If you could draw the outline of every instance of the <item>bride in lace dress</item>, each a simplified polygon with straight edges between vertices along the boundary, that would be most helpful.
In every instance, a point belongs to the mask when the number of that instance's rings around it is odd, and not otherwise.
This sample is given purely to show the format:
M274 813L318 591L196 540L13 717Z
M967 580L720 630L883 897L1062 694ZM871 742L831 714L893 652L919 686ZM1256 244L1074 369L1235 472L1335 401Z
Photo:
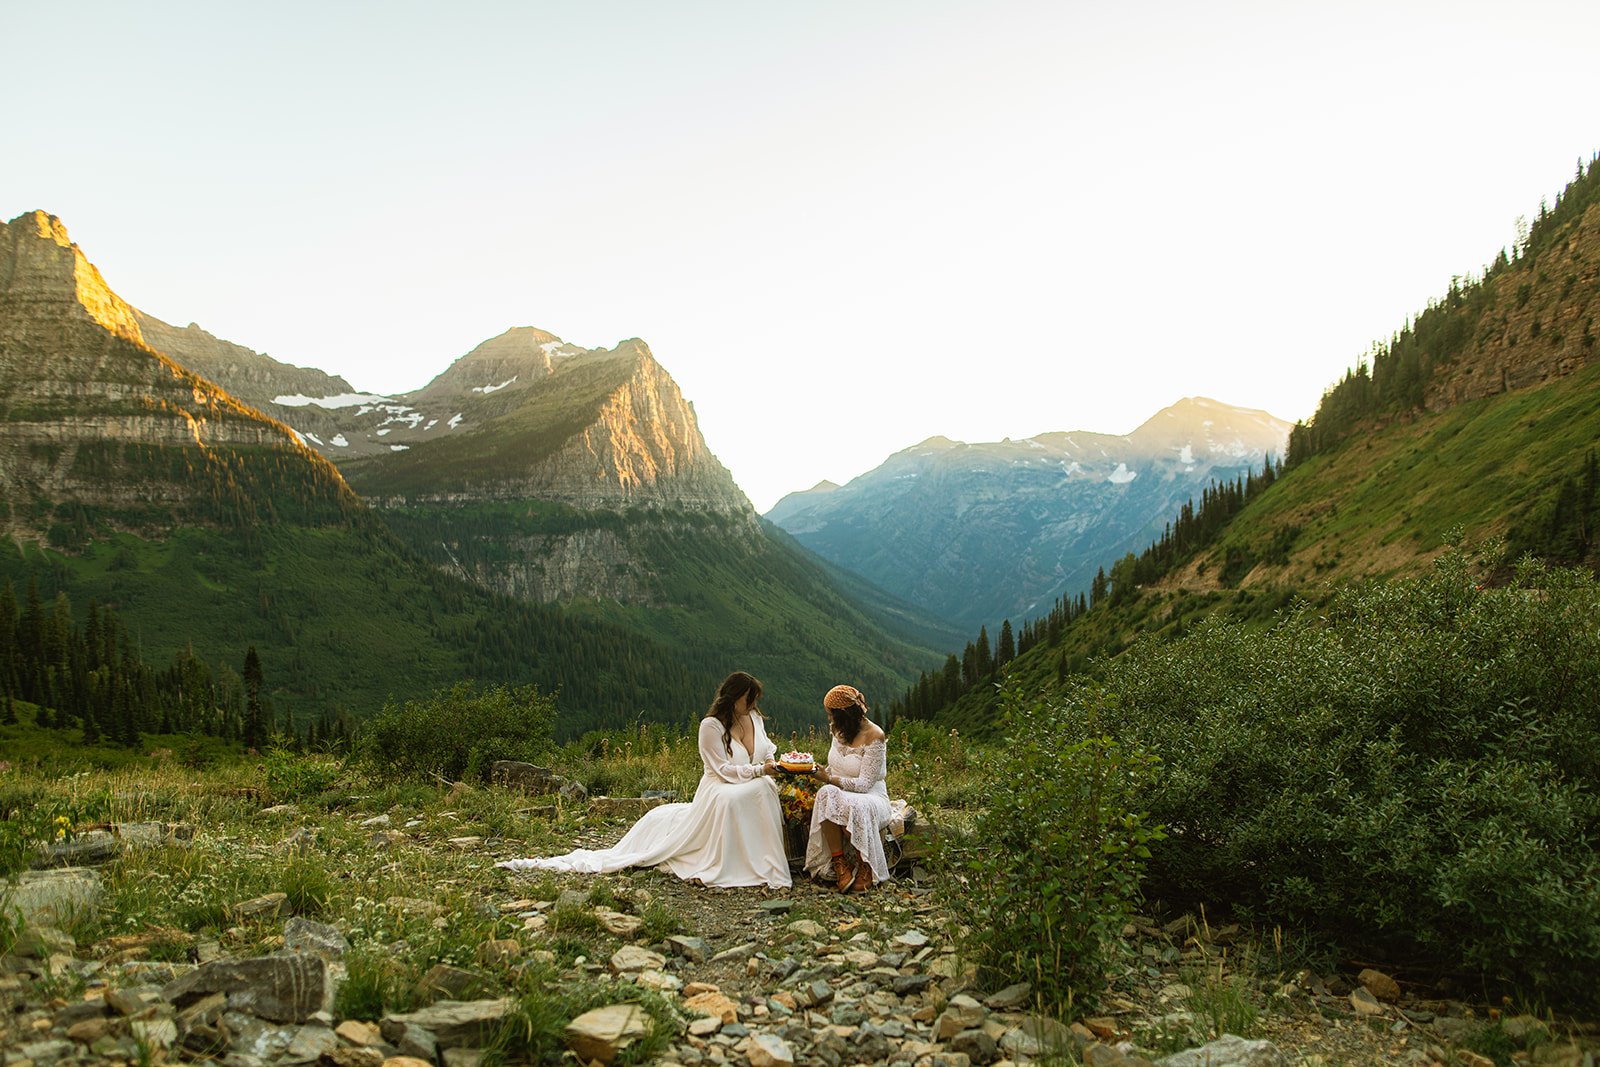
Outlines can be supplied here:
M734 672L722 683L712 706L700 723L698 737L704 772L691 802L661 805L646 813L615 846L601 850L579 849L561 856L510 860L495 865L512 871L539 870L586 873L609 872L632 866L661 866L683 879L719 887L755 886L786 887L792 885L782 834L782 820L776 783L776 745L768 739L757 704L762 694L761 682L743 672Z
M890 877L880 832L891 820L891 806L885 782L886 735L883 729L866 718L867 704L863 695L852 686L838 685L824 697L832 737L827 766L815 768L813 775L822 784L815 797L805 865L809 873L834 882L838 891L863 891ZM857 855L853 860L845 849L852 844Z

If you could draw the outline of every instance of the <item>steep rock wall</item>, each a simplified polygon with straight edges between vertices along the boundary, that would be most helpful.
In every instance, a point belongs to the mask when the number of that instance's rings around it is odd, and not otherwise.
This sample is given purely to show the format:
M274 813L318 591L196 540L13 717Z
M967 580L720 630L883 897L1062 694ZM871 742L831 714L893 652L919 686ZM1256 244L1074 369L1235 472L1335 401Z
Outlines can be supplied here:
M0 226L0 490L6 501L0 524L20 537L39 533L51 507L66 503L111 507L168 505L215 492L214 480L240 477L221 469L235 450L272 450L305 465L307 493L343 508L354 502L332 466L301 447L286 428L239 402L218 386L194 374L145 344L136 312L111 290L55 217L35 211ZM195 455L176 463L159 455L172 449ZM192 481L186 472L197 465L210 473Z
M1476 336L1461 357L1448 364L1435 367L1425 390L1425 405L1435 413L1461 403L1565 377L1600 358L1600 260L1600 202L1590 206L1564 238L1538 256L1502 272L1494 280L1493 304L1479 319Z

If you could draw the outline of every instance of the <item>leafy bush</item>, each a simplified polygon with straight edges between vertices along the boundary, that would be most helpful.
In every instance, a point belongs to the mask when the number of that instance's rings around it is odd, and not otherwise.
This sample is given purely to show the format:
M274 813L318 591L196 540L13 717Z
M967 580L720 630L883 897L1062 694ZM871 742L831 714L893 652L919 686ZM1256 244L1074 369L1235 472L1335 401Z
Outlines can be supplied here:
M989 769L990 804L976 819L970 841L943 846L958 886L950 902L955 921L966 930L965 947L988 985L1028 980L1045 1006L1058 1009L1087 1004L1104 985L1108 947L1138 899L1141 867L1151 842L1163 836L1135 807L1135 797L1157 775L1157 761L1141 750L1096 733L1095 724L1104 700L1086 692L1078 702L1062 705L1024 698L1010 689L1002 697L1009 744L997 752Z
M1304 604L1290 611L1265 635L1213 619L1170 646L1144 641L1108 666L1102 683L1120 697L1107 716L1117 737L1161 755L1166 772L1147 797L1151 815L1169 829L1150 862L1151 892L1186 901L1228 902L1368 948L1422 959L1556 997L1593 1000L1600 981L1600 587L1586 574L1523 563L1509 588L1485 589L1474 580L1467 553L1454 549L1427 578L1344 588L1319 612Z
M333 786L338 779L342 769L338 762L325 757L298 754L279 745L273 745L263 756L260 764L268 796L276 803L315 798Z
M449 779L484 778L493 760L540 761L552 754L556 712L553 697L539 693L536 687L490 686L480 691L469 681L435 693L427 702L407 701L402 708L390 703L363 728L360 747L362 761L380 776L399 778L436 774Z

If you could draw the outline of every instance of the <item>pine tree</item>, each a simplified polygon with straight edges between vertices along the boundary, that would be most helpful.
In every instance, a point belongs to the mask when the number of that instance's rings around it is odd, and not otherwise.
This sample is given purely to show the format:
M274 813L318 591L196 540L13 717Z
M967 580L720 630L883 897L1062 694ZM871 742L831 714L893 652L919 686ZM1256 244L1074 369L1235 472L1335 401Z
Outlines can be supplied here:
M996 656L996 667L1002 669L1017 656L1012 627L1010 619L1003 620Z
M265 742L260 694L264 679L261 662L253 645L248 648L244 664L243 677L246 693L246 709L244 727L244 741L246 748L260 750Z

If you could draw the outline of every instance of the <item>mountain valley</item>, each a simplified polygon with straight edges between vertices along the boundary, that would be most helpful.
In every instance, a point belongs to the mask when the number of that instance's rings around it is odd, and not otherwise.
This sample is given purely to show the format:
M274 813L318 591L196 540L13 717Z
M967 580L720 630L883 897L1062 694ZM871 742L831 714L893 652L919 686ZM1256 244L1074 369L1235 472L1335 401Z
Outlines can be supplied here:
M10 540L0 554L0 575L67 597L80 614L93 602L117 606L155 662L191 650L209 663L238 665L248 647L259 647L274 705L300 722L334 712L362 717L391 696L413 696L464 677L486 683L531 681L563 693L563 733L633 721L673 721L697 713L723 674L738 665L769 681L771 709L797 723L817 718L813 688L842 671L874 692L890 693L954 636L886 597L854 602L822 565L762 522L701 438L692 409L641 340L589 352L527 327L488 340L417 392L396 398L358 395L344 379L289 365L213 336L194 324L179 331L118 299L55 219L39 211L6 223L0 253L0 468Z
M1187 398L1157 413L1130 434L1050 433L1026 440L973 445L935 437L889 457L882 465L842 487L822 486L783 498L766 516L808 548L940 618L969 630L1041 615L1059 596L1087 592L1098 569L1156 539L1181 506L1214 481L1230 481L1262 468L1270 456L1281 458L1291 425L1264 412L1241 409L1204 398Z

